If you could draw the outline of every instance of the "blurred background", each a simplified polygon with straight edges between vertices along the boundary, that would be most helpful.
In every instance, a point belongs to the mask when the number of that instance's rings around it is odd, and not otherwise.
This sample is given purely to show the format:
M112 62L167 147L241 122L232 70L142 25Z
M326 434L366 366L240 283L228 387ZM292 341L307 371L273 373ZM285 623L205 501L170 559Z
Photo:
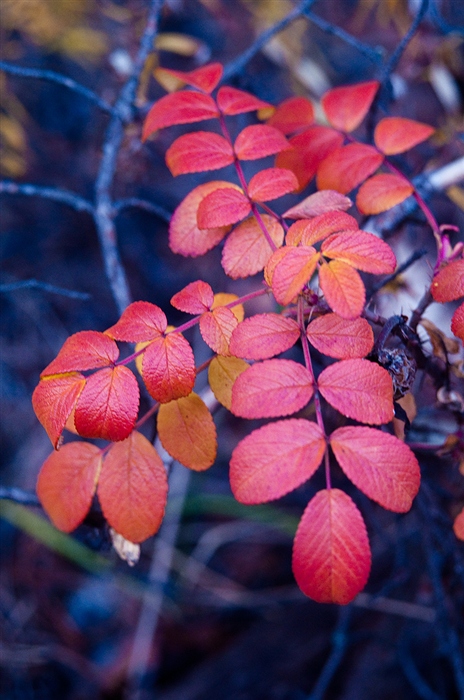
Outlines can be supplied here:
M134 106L119 142L107 132L122 89L137 66L136 59L153 3L146 0L2 0L0 9L1 271L1 474L0 531L2 566L0 576L1 700L105 700L158 698L162 700L360 700L464 699L464 553L450 526L464 499L460 446L450 445L438 455L428 445L443 445L447 435L462 430L462 407L436 406L434 387L426 377L419 377L414 391L422 397L410 439L422 445L423 488L410 514L398 515L382 510L336 474L334 482L350 492L366 518L373 554L373 567L367 589L348 607L320 606L302 596L291 574L291 545L297 523L310 497L324 484L319 475L279 502L259 507L243 507L231 497L227 466L233 446L255 426L217 409L219 452L216 464L205 474L189 474L182 466L173 468L167 516L160 535L143 543L139 563L132 569L114 553L104 520L96 508L72 537L55 531L34 498L38 469L52 448L33 412L30 399L41 373L70 334L87 329L104 330L119 318L117 302L107 276L92 208L101 193L103 147L115 147L114 166L106 185L113 206L109 215L132 300L145 299L162 307L175 325L183 316L168 304L172 295L194 279L204 279L218 291L243 294L256 288L258 277L234 282L222 272L219 247L194 261L174 255L168 248L168 217L192 187L211 178L210 173L173 178L164 163L165 150L184 127L167 128L144 145L140 139L143 119L153 101L166 93L152 76L157 65L188 71L210 61L224 62L230 83L274 104L294 94L307 95L316 103L327 88L356 81L385 79L376 116L401 115L436 126L436 136L396 161L409 178L436 171L463 156L464 6L452 0L318 0L304 3L287 0L166 0L160 13L159 30L134 82ZM394 227L386 216L378 224L402 261L421 247L426 253L379 302L382 314L411 313L429 283L436 245L420 214L413 210ZM463 227L463 184L450 178L427 196L438 222ZM452 309L433 304L429 317L448 335ZM200 363L206 357L200 336L190 335ZM403 47L401 43L420 11L426 14ZM254 119L253 114L237 117L237 131ZM271 27L279 28L265 42L258 38ZM296 199L289 196L278 205L287 209ZM268 309L257 304L249 313ZM454 244L463 234L451 232Z

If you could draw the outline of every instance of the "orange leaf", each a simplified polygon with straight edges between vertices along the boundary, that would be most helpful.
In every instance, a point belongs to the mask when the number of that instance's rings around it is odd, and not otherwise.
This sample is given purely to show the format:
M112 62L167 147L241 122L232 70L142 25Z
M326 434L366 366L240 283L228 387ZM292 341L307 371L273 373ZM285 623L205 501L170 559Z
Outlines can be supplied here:
M372 329L368 322L362 318L357 318L353 320L347 320L334 313L330 313L313 320L308 326L306 333L311 344L320 352L330 357L341 359L363 358L372 350L374 343L374 337Z
M225 407L230 411L232 399L232 387L237 377L250 366L242 359L231 356L227 357L221 356L216 356L211 362L208 371L208 381L215 397Z
M84 387L86 379L83 375L77 372L44 377L39 383L32 394L32 403L35 414L47 433L55 449L57 449L59 439L78 398Z
M171 456L185 466L195 471L202 471L210 467L215 461L217 448L216 429L210 412L199 396L192 392L190 395L162 405L159 410L157 422L158 434L163 446Z
M396 265L396 258L390 246L372 233L359 230L333 234L322 243L321 250L324 256L345 262L360 270L375 274L386 274L394 272Z
M267 418L284 416L292 414L304 407L309 401L313 394L313 386L311 374L304 366L291 360L271 359L253 365L242 373L236 380L232 389L232 403L231 410L235 415L245 418Z
M194 314L200 314L210 309L214 300L214 294L210 285L202 280L198 280L189 284L184 288L175 294L171 299L171 304L176 308L187 313Z
M219 114L215 101L210 96L192 91L183 91L166 95L157 101L152 107L148 113L144 123L142 135L142 141L144 141L153 133L159 129L173 125L198 122L207 119L216 118Z
M314 119L314 109L312 104L306 97L292 97L285 100L278 105L273 115L267 121L268 125L278 129L285 135L292 133L313 123Z
M453 528L455 534L460 540L464 540L464 507L457 516L454 521Z
M143 301L137 301L132 303L125 309L118 322L105 331L105 334L119 341L132 342L143 342L151 340L164 333L167 327L167 320L163 311L157 306L149 302Z
M369 176L376 171L383 161L383 156L374 147L359 143L352 143L334 151L325 158L320 165L317 172L317 186L319 190L330 189L346 194L356 187Z
M234 150L237 157L241 160L254 160L275 154L291 147L283 134L278 130L266 125L252 125L244 128L237 137L234 144Z
M178 398L186 396L192 391L196 378L194 357L192 349L187 340L180 333L171 333L164 337L160 337L154 340L147 348L143 356L142 369L143 380L151 396L156 400L162 403L166 403Z
M405 118L397 117L385 117L377 125L374 132L374 140L376 145L380 151L387 155L393 155L405 152L420 143L427 139L435 132L434 128L426 124Z
M197 213L197 224L199 229L208 229L221 227L238 222L245 218L251 212L251 204L247 196L240 189L230 188L218 188L207 195L203 198L199 205Z
M76 429L81 437L94 438L100 438L112 441L118 441L127 438L133 429L137 419L139 404L139 389L137 381L133 373L126 366L117 366L113 368L105 368L88 377L85 385L77 401L74 420Z
M377 81L370 81L349 86L337 87L326 92L322 97L321 102L326 115L331 125L337 129L349 133L355 129L360 125L367 113L374 99L380 83Z
M159 529L164 513L168 487L165 467L161 458L151 443L139 432L133 431L127 439L111 446L104 461L98 484L98 497L105 517L111 527L119 534L131 542L138 543L153 535Z
M303 219L315 217L319 215L334 211L345 211L352 206L352 201L347 197L339 193L332 190L323 190L308 196L295 206L287 210L283 215L283 217L294 219Z
M166 163L173 176L190 173L200 172L222 168L234 162L234 154L231 146L224 137L213 132L198 131L183 135L177 138L166 152Z
M298 189L298 182L295 175L289 170L278 168L269 168L261 171L254 175L251 179L248 186L248 193L251 199L258 202L263 202L273 200Z
M359 274L353 267L342 261L335 260L325 264L321 265L319 269L319 283L327 302L332 310L340 316L349 320L354 319L362 314L365 303L365 287Z
M272 254L272 250L260 226L253 216L238 224L229 236L224 246L222 256L222 265L227 275L234 279L247 277L261 271L264 267ZM271 238L277 247L282 245L284 237L284 229L276 219L268 215L262 214L261 218Z
M230 355L229 349L229 345L233 330L237 327L238 323L237 319L231 309L219 306L213 310L205 313L201 316L199 325L201 334L203 339L212 350L220 355Z
M288 139L292 149L283 151L277 155L275 164L279 167L291 170L297 176L300 191L306 187L314 176L320 163L335 149L343 144L343 135L331 128L317 125L308 128L303 132Z
M238 325L233 332L230 344L230 350L233 355L254 360L268 359L283 352L293 346L297 341L300 335L299 325L292 319L274 313L255 314Z
M181 71L163 68L158 67L155 71L155 77L164 74L175 77L182 83L196 88L206 93L211 93L215 88L221 79L223 72L223 66L219 63L211 63L188 72Z
M287 246L279 248L273 252L265 266L264 272L264 276L265 280L269 287L271 287L274 273L275 269L277 265L286 255Z
M39 473L37 485L37 494L44 509L56 527L65 532L71 532L83 521L90 507L95 490L101 463L101 450L94 445L84 442L71 442L63 446L60 451L52 453L45 461Z
M358 192L356 199L356 204L360 212L367 215L380 213L389 209L402 202L413 193L414 187L404 177L394 174L380 174L374 176L363 183Z
M293 223L289 228L286 235L286 245L291 245L295 246L301 243L308 246L313 245L317 242L327 237L334 232L350 230L358 230L358 224L355 218L343 212L333 211L328 212L317 216L311 219L300 219Z
M286 247L285 254L275 267L272 279L272 290L275 298L278 303L285 306L291 302L303 289L305 285L309 282L316 268L321 254L309 246L301 247Z
M255 430L241 441L233 451L230 463L230 483L233 494L240 503L255 504L264 503L281 497L300 486L312 476L320 464L326 449L325 437L317 423L302 419L289 419L272 423Z
M451 321L451 330L456 337L460 338L464 344L464 302L455 311Z
M339 489L320 490L308 504L298 527L294 542L292 567L297 584L305 595L320 603L332 603L343 605L350 603L364 587L369 576L371 561L371 556L367 532L361 513L348 495Z
M318 388L325 399L342 414L357 421L370 424L380 424L390 422L393 418L393 390L391 377L383 367L364 359L346 359L324 368L317 381Z
M64 343L57 356L43 371L40 376L42 377L69 372L90 370L111 365L118 359L119 351L115 342L103 333L95 331L81 331L70 336Z
M235 115L257 110L273 106L257 98L253 94L228 86L222 86L217 93L217 103L221 112L226 115Z
M226 187L240 189L237 185L224 181L213 181L198 186L191 191L179 205L172 215L169 227L169 246L173 252L185 256L196 257L202 255L218 244L224 237L231 227L222 227L206 230L200 230L197 225L197 213L199 205L205 196L216 189Z
M419 489L420 481L420 469L416 458L410 448L403 442L394 436L372 428L361 426L353 426L336 429L330 437L330 444L337 460L348 478L366 495L384 507L395 512L407 512L411 508L412 502Z
M432 295L435 301L440 302L445 302L454 300L464 295L464 259L457 259L443 267L434 278L431 287Z

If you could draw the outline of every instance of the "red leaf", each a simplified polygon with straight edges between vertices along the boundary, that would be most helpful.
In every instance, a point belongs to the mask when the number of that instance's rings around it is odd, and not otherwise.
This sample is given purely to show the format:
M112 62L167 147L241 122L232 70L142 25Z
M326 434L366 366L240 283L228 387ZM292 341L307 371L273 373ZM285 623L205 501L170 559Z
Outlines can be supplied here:
M324 256L345 262L360 270L375 274L386 274L394 272L396 265L396 258L390 246L372 233L359 230L333 234L322 243L321 250Z
M155 72L157 78L159 74L165 74L177 78L182 83L196 88L206 93L211 93L219 83L223 73L223 66L219 63L211 63L196 69L187 72L163 68L157 68Z
M338 87L328 91L323 96L321 100L324 111L331 125L337 129L349 133L355 129L360 125L367 113L374 99L380 83L377 81L370 81L354 85Z
M86 381L84 376L77 372L46 377L41 380L35 389L32 396L32 403L35 414L47 433L55 450L57 448L61 434L80 394L84 387Z
M380 174L374 176L363 183L358 192L356 199L356 204L359 210L363 214L377 214L387 210L402 202L413 193L414 189L413 185L400 175L392 174Z
M455 534L458 539L464 540L464 507L457 516L454 521L453 528Z
M420 469L416 458L410 448L403 442L394 436L369 427L359 426L351 426L336 429L330 437L330 444L337 460L348 478L366 495L387 509L397 512L408 512L419 489L420 481Z
M162 405L159 409L157 423L158 435L165 450L175 459L185 466L195 471L202 471L210 467L215 461L217 448L216 429L210 412L200 397L194 393L185 397Z
M309 401L313 394L312 376L304 366L293 361L280 359L270 359L253 365L242 373L235 381L232 391L232 403L231 410L235 415L245 418L265 418L278 417L292 414L304 407Z
M427 139L435 132L434 128L426 124L400 117L386 117L379 122L375 128L374 139L376 145L385 155L393 155L405 152L420 143Z
M312 476L320 464L326 449L325 435L316 423L302 419L290 419L274 422L255 430L240 442L233 451L230 463L230 482L232 491L236 499L241 503L252 504L264 503L281 497L298 487Z
M350 603L364 587L369 576L371 561L371 554L365 525L359 510L349 496L339 489L320 490L309 503L300 522L294 541L293 554L293 572L298 585L305 595L320 603L332 603L343 605Z
M280 197L286 194L296 191L298 188L298 182L295 175L289 170L278 168L269 168L261 171L254 175L251 179L248 186L248 193L251 199L258 202L266 202Z
M393 419L393 390L391 377L383 367L364 359L347 359L338 362L324 369L319 376L317 384L322 395L332 406L345 416L364 423L373 424L387 423Z
M354 230L358 230L358 224L355 218L342 211L331 211L319 215L310 220L303 219L298 221L291 225L287 233L287 246L289 238L292 240L292 245L296 245L301 242L305 245L313 245L323 239L336 232Z
M101 463L101 450L94 445L83 442L71 442L63 446L60 451L52 453L45 461L39 473L37 485L37 494L44 509L56 527L65 532L71 532L83 521L90 507L95 490Z
M219 188L206 195L199 204L197 215L197 224L199 229L208 229L226 226L237 222L245 218L251 212L251 204L247 196L240 189L230 188Z
M330 357L341 359L363 358L372 350L374 343L374 337L372 329L368 322L362 318L357 318L353 320L346 320L334 313L330 313L313 320L307 327L307 336L312 345L320 352Z
M275 267L272 279L272 290L275 298L278 303L284 306L288 305L303 289L305 285L309 282L316 268L321 254L309 246L301 247L289 247L285 249L285 254Z
M210 309L214 301L214 294L210 285L202 280L198 280L189 284L171 298L171 305L184 312L191 314L200 314Z
M173 176L190 173L200 172L222 168L234 162L234 155L232 147L224 137L213 132L198 131L183 135L175 140L166 153L166 163Z
M460 339L464 344L464 302L456 310L452 318L451 323L451 329L454 335Z
M227 238L222 252L222 265L227 275L234 279L246 277L261 272L272 254L272 250L260 226L254 217L250 217L238 225ZM277 247L282 245L284 237L284 230L280 223L274 218L268 215L262 214L261 218L271 238Z
M335 260L325 264L321 265L319 269L319 283L327 302L332 310L340 316L349 320L354 319L362 314L365 303L365 287L359 274L353 267L342 261Z
M283 134L278 130L266 125L252 125L244 128L237 137L234 144L234 150L237 157L241 160L254 160L275 154L291 147Z
M198 186L191 191L179 205L172 215L169 227L169 244L172 251L185 256L196 257L204 254L219 243L231 228L223 227L206 230L200 230L197 225L197 213L199 205L205 196L216 189L226 187L239 189L237 185L224 181L213 181Z
M275 313L264 313L255 315L245 320L236 327L232 335L230 346L230 351L234 356L256 360L267 359L279 354L292 347L298 340L300 333L299 326L293 319L287 318Z
M165 467L161 458L151 443L139 432L133 431L127 439L111 446L104 461L98 485L98 497L105 517L111 527L129 541L136 543L143 541L155 533L159 529L164 513L168 487Z
M100 438L112 441L118 441L127 438L133 429L137 419L139 404L139 389L137 381L133 373L126 366L119 366L112 368L105 368L88 377L84 388L77 401L75 413L75 427L81 437L94 438Z
M287 210L283 215L283 217L294 219L303 219L315 217L322 214L335 211L345 211L352 206L352 201L347 197L339 193L332 190L323 190L308 196L295 206Z
M167 320L163 311L157 306L149 302L143 301L137 301L132 303L125 309L118 322L105 331L105 334L119 341L132 342L146 342L164 333L167 327Z
M148 113L144 123L142 135L142 141L144 141L153 133L159 129L173 125L198 122L207 119L217 117L219 113L215 102L210 96L196 92L190 91L182 91L166 95L157 101L152 107Z
M84 371L112 365L118 359L119 351L115 342L103 333L95 331L81 331L70 336L64 343L57 356L43 371L40 376L42 377L76 371Z
M331 128L323 126L315 125L289 139L289 144L293 146L291 150L283 151L277 155L275 164L279 167L291 170L297 176L300 191L306 187L314 176L320 163L335 149L343 144L343 135Z
M374 147L359 143L352 143L334 151L325 158L320 165L317 172L317 186L319 190L330 189L346 194L356 187L379 168L385 158Z
M232 310L223 306L219 306L213 310L205 313L201 316L199 325L201 334L204 340L211 349L219 355L228 356L232 353L229 352L229 345L233 330L237 327L238 321Z
M196 378L194 357L192 349L187 340L180 333L170 333L165 337L160 337L154 340L146 349L143 356L142 369L142 378L151 396L159 402L164 403L186 396L192 391Z
M217 103L221 112L226 115L235 115L257 110L273 106L257 98L253 94L228 86L222 86L217 93Z
M445 302L454 300L464 295L464 259L457 259L443 267L434 278L431 287L432 295L435 301L440 302Z
M312 104L306 97L291 97L278 105L273 115L267 121L268 125L278 129L285 135L292 133L302 128L308 127L314 120L314 109Z

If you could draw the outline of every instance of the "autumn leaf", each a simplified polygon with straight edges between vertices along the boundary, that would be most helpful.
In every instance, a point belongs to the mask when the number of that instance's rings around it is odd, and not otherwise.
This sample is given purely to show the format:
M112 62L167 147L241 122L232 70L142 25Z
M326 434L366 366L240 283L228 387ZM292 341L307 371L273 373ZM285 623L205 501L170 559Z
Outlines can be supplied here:
M235 415L245 418L267 418L284 416L292 414L304 407L309 401L313 394L312 376L304 366L291 360L277 359L271 359L254 364L237 377L232 390L232 401L231 410Z
M308 325L306 333L309 340L314 347L325 355L339 359L363 358L372 350L374 343L374 337L372 329L368 322L362 318L356 318L352 320L344 319L334 313L329 313L315 319Z
M435 301L440 302L452 301L464 295L464 259L458 259L449 263L439 271L433 280L431 287L432 295Z
M319 283L327 302L332 310L340 316L346 319L351 320L357 318L362 313L365 303L365 290L364 285L359 274L351 265L339 260L334 260L326 264L321 265L319 271Z
M208 369L208 381L215 398L226 408L230 411L232 400L232 387L237 377L250 366L245 360L232 356L227 357L217 355L211 362Z
M355 218L348 214L342 211L329 211L309 219L301 219L292 224L287 231L286 240L287 245L297 245L301 243L308 246L316 243L334 233L342 231L358 230L358 224Z
M303 290L304 286L308 283L316 269L320 257L320 253L310 246L304 246L300 247L287 247L284 254L275 267L272 279L272 290L276 300L280 304L287 305Z
M356 204L360 212L367 215L374 215L390 209L403 201L413 193L414 189L413 185L400 175L386 173L373 176L362 184L358 192L356 199Z
M181 85L188 85L196 88L206 93L211 93L219 83L223 73L223 68L222 64L215 62L187 72L158 67L155 71L155 77L159 79L166 75L171 76L178 79ZM195 93L187 93L190 94L197 94Z
M268 125L278 129L286 136L312 124L314 120L314 109L312 103L305 97L298 96L289 98L280 103L275 110L274 114L266 121Z
M455 336L459 338L464 344L464 302L455 311L451 321L451 330Z
M346 194L356 187L379 168L385 158L374 147L359 143L352 143L332 151L322 162L318 168L316 182L319 190L330 189Z
M396 265L396 258L390 246L372 233L359 230L333 234L322 243L321 250L324 256L345 262L360 270L374 274L388 274L394 272Z
M117 323L106 330L105 334L111 338L121 341L130 342L143 342L151 340L164 333L167 327L167 319L161 308L149 302L143 301L137 301L132 303L125 309Z
M221 227L236 223L247 217L251 210L251 204L249 199L241 189L230 188L219 188L211 192L204 197L200 203L197 212L197 224L199 229L208 229Z
M352 201L344 195L333 190L322 190L306 197L298 204L284 212L283 217L293 219L306 219L330 212L335 211L345 211L352 206Z
M343 135L331 128L325 126L315 125L289 139L289 143L293 148L281 152L277 155L275 163L277 167L289 169L295 174L299 183L299 191L303 190L309 183L315 175L320 163L335 149L343 144Z
M264 267L272 254L272 250L260 226L254 217L250 217L236 226L225 242L222 255L222 265L227 275L234 279L247 277L261 271ZM284 230L280 223L274 218L266 214L262 214L261 219L276 247L281 247L284 237Z
M253 360L269 359L292 347L297 341L300 335L300 330L298 325L294 320L275 313L255 314L238 325L233 332L230 344L230 350L233 355Z
M454 521L453 528L455 534L458 539L464 540L464 507L457 516Z
M365 494L385 508L399 513L408 512L419 489L420 481L420 469L416 458L411 450L405 443L394 436L376 429L362 426L352 426L336 429L330 437L330 444L337 460L348 478Z
M61 435L68 419L72 412L77 400L85 385L86 379L80 372L69 372L69 373L46 376L39 383L32 394L32 403L35 414L47 433L55 449L57 449Z
M44 509L56 527L65 532L71 532L83 521L90 507L95 490L98 477L101 466L101 450L94 445L84 442L72 442L64 445L60 450L53 453L46 459L39 473L37 485L37 494Z
M370 81L349 86L343 86L334 88L325 93L321 100L324 111L331 125L341 131L349 133L356 129L361 123L369 110L380 84L378 81Z
M163 518L167 496L168 485L165 467L161 458L151 443L139 432L133 431L128 438L111 446L104 460L98 484L98 497L104 515L109 524L119 534L128 540L135 543L141 542L157 532Z
M201 334L203 339L212 350L220 355L230 356L229 345L233 331L238 326L238 321L231 309L219 306L211 311L205 313L201 316L199 324Z
M255 174L251 179L248 186L248 193L251 199L258 202L264 202L278 198L284 195L295 191L298 187L298 182L295 175L289 170L278 168L267 168Z
M318 388L324 398L343 415L358 421L369 424L380 424L390 422L393 418L393 389L391 377L383 367L364 359L347 359L335 363L325 368L321 373L317 381Z
M288 419L266 425L254 431L240 442L233 451L230 463L230 481L232 491L236 499L242 503L251 504L263 503L281 497L299 486L312 476L321 462L326 449L325 438L318 424L302 419Z
M157 422L158 434L164 449L175 459L185 466L195 471L202 471L210 467L215 461L217 448L216 429L210 412L200 397L196 393L192 393L187 396L162 405L159 410Z
M385 117L377 125L374 132L374 140L378 149L387 155L395 155L406 151L429 138L435 132L434 128L426 124L409 119L400 117Z
M343 605L350 603L365 586L370 572L371 556L368 538L364 521L358 509L349 496L339 489L320 490L308 504L298 527L293 546L293 572L298 585L305 595L320 603L332 603Z
M191 283L175 294L171 299L171 305L184 312L191 314L200 314L210 309L214 300L214 294L210 285L202 280L198 280Z
M217 117L219 113L216 103L209 95L191 91L183 91L166 95L158 100L149 111L145 120L142 133L142 141L144 141L153 133L159 129L173 125L199 122L200 121Z
M272 127L265 125L252 125L244 128L237 137L234 144L234 151L238 159L243 160L254 160L269 156L290 148L288 141L280 131Z
M228 116L235 115L270 107L273 106L268 103L259 99L252 94L229 86L221 86L217 94L217 103L220 110L223 114Z
M179 136L169 148L166 153L166 163L173 177L182 174L201 172L222 168L234 162L234 153L230 144L224 137L213 132L197 131Z
M164 337L160 337L154 340L145 350L142 363L142 374L143 380L151 396L156 400L162 403L166 403L178 398L186 396L192 391L196 378L194 357L192 349L187 340L180 333L171 333Z
M115 342L105 334L95 331L81 331L70 336L64 343L57 356L42 372L40 376L42 377L69 372L82 371L90 370L112 365L115 363L119 355L119 350Z

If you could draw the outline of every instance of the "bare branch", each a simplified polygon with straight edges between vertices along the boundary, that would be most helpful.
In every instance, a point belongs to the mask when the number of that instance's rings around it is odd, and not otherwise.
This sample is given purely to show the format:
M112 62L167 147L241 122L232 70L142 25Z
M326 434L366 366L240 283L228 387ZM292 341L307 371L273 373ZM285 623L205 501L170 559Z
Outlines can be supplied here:
M10 500L23 505L34 506L41 507L39 500L35 493L23 490L19 488L13 487L4 487L0 486L0 499Z
M55 294L71 298L83 300L90 299L91 295L87 293L70 290L53 285L48 283L33 279L18 281L15 282L0 284L0 293L6 293L22 289L36 289Z
M0 181L0 193L17 194L28 196L36 196L67 204L77 211L85 211L94 216L94 207L90 202L76 194L65 189L52 187L43 186L27 183L23 183L19 184L11 181Z
M119 213L124 209L133 207L141 209L153 214L156 216L169 223L173 213L156 204L145 200L133 197L120 200L113 204L113 209L117 215Z

